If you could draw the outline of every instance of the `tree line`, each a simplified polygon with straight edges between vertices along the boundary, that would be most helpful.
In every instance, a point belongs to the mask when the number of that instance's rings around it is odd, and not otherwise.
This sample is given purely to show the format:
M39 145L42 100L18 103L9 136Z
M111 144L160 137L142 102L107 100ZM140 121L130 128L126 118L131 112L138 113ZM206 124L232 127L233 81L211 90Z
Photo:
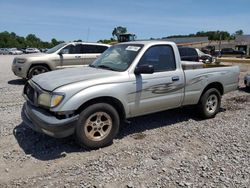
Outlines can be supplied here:
M45 42L43 41L35 35L33 34L29 34L25 37L19 36L15 33L14 32L10 32L4 31L5 32L0 32L0 48L13 48L11 47L22 48L32 47L39 48L51 48L56 45L63 42L65 41L58 41L54 38L49 42Z
M242 35L244 34L243 30L239 30L232 34L228 33L230 32L225 31L221 31L217 30L219 31L200 31L195 34L183 35L174 35L166 37L165 37L162 39L168 38L172 38L189 37L208 37L208 40L234 40L236 35Z
M23 48L31 47L40 48L50 48L65 41L58 41L54 38L49 42L45 42L43 41L34 34L29 34L25 37L19 36L16 34L17 33L4 31L5 32L0 32L0 48L12 48L10 47ZM166 37L161 38L163 39L171 38L190 37L208 37L209 40L234 40L236 35L243 35L243 30L239 30L232 34L226 31L200 31L195 34L183 35L174 35ZM115 37L117 38L119 34L128 32L126 27L118 26L113 29L112 34L113 38L100 40L97 42L106 43L111 43L116 41ZM81 40L76 40L79 41L83 41Z
M175 38L190 37L208 37L208 40L212 40L216 41L221 40L234 40L236 35L242 35L244 34L243 30L239 29L241 30L237 30L235 33L231 34L229 32L225 31L218 31L220 30L214 31L200 31L194 34L184 35L174 35L166 37L162 37L161 39ZM113 29L112 34L113 37L109 39L107 39L99 40L98 42L106 43L110 43L116 41L114 37L118 38L118 35L123 33L127 33L127 28L122 26L118 26ZM150 38L150 40L155 40L155 38ZM158 39L160 39L159 37Z

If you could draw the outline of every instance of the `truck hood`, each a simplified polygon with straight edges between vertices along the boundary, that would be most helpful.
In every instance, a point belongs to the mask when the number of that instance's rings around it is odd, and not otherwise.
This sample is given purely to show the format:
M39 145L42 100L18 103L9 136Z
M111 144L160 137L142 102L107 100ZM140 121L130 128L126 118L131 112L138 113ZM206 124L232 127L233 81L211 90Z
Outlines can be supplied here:
M56 57L55 54L38 53L37 53L34 53L30 54L25 54L16 56L15 59L25 59L29 61L34 61L32 62L37 61L48 60L46 59Z
M44 56L49 54L41 53L32 53L28 54L23 54L15 57L18 58L25 58L36 57L34 58L39 57Z
M83 81L90 81L96 79L103 79L115 76L121 73L108 70L100 69L89 67L84 67L82 68L68 68L66 69L53 71L41 74L33 77L32 80L34 82L38 85L43 89L48 91L52 91L59 87L70 84Z

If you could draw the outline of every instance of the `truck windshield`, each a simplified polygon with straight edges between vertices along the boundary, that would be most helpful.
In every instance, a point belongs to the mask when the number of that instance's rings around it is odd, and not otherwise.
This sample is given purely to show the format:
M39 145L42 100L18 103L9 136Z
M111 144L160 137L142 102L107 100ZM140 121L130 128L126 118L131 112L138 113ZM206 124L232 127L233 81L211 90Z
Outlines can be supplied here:
M48 52L45 53L49 54L53 53L60 49L61 48L67 44L65 43L61 43L52 48L46 51Z
M105 69L116 71L124 71L128 69L128 68L134 60L142 48L144 46L141 44L118 44L116 45L115 45L106 50L102 55L91 64L90 63L90 67L100 68Z

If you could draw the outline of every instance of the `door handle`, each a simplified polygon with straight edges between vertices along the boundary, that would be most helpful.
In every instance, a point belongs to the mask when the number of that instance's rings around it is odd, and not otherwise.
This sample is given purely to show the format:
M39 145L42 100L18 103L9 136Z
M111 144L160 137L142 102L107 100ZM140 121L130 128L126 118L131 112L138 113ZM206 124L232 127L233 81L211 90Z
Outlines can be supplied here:
M174 76L173 78L172 76L172 81L179 81L179 76Z
M75 56L75 58L81 58L81 56Z

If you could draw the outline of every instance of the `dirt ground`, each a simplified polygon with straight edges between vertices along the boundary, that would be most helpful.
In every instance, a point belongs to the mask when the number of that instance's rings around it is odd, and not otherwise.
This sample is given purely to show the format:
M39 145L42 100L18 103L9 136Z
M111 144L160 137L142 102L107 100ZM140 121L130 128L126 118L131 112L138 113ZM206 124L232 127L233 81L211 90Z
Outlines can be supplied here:
M117 138L111 146L93 151L85 150L77 146L73 138L56 139L34 132L23 123L20 116L23 103L22 91L25 81L15 76L11 70L12 61L14 56L0 55L0 183L0 187L119 187L246 187L250 187L250 91L243 87L243 75L250 70L250 65L241 65L240 89L223 96L221 109L215 118L207 120L197 118L195 108L185 108L172 110L132 119L130 124L124 124Z

